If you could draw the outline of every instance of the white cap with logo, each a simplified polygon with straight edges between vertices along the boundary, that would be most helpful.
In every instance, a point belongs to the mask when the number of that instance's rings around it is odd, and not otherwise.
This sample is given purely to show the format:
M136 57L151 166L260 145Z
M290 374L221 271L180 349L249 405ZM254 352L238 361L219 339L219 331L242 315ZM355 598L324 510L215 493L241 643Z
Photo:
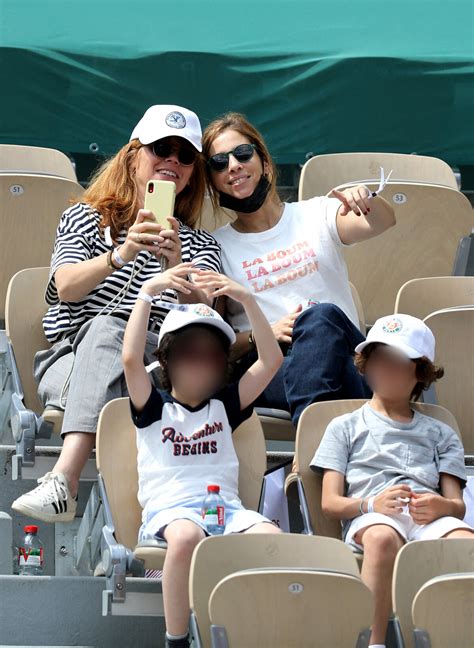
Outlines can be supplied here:
M158 347L166 333L171 333L190 325L199 325L197 324L212 326L223 332L228 338L232 345L236 340L236 336L232 328L215 310L204 304L200 303L196 304L188 304L172 305L172 308L166 316L160 329L158 341Z
M130 140L137 139L143 144L147 145L160 139L172 136L185 138L188 141L200 152L202 151L202 132L200 122L196 114L188 109L174 105L152 105L145 113L133 130Z
M433 333L423 321L410 315L402 314L396 314L379 318L370 330L365 341L361 343L356 347L355 351L359 353L368 345L372 343L383 343L398 350L410 359L425 357L434 363L435 355L435 339Z

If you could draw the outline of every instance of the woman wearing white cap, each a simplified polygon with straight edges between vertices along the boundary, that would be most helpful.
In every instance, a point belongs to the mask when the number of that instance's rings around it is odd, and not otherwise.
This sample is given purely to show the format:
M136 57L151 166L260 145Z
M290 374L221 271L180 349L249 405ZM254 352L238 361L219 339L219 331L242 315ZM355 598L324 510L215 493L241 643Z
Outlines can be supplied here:
M124 330L140 289L144 282L162 273L165 287L160 301L203 302L207 298L194 286L190 294L177 291L187 279L190 261L198 268L218 271L220 267L220 249L213 237L203 231L192 229L201 212L205 183L204 165L201 155L201 128L197 115L180 106L156 105L148 109L133 131L129 142L97 171L83 197L83 202L74 205L63 213L58 227L51 264L51 274L45 298L50 307L44 319L44 332L53 347L38 354L35 363L35 374L40 398L46 407L64 409L62 432L64 441L61 455L54 469L39 481L39 487L15 500L11 508L26 515L48 522L71 521L75 515L78 484L81 471L94 446L98 415L106 402L126 394L120 353ZM169 214L169 230L147 220L151 214L143 209L146 183L151 179L173 181L176 186L176 204L174 214ZM161 323L167 311L157 304L150 311L146 355L151 361ZM160 261L164 256L168 270L163 271Z
M235 211L238 219L213 233L221 245L223 272L251 290L272 326L275 336L286 352L284 364L257 404L290 410L295 426L304 407L318 400L365 397L370 394L363 377L359 376L352 362L353 348L364 339L358 327L357 313L352 297L343 252L344 247L378 235L395 225L394 210L384 199L361 185L341 192L333 191L331 197L320 197L293 203L281 203L276 190L276 169L262 136L241 114L229 113L211 123L203 134L203 151L208 163L209 182L214 203ZM240 305L227 300L227 316L238 334L235 349L243 370L254 360L253 338L249 323Z

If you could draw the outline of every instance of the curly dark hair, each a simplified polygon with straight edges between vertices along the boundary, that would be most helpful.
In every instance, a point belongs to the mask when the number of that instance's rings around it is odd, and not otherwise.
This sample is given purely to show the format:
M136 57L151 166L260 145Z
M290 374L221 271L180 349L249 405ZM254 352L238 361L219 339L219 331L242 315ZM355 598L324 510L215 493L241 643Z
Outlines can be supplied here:
M411 394L410 399L416 401L421 397L422 393L430 387L432 383L443 377L444 373L444 368L435 366L426 356L412 360L416 366L416 377L418 381ZM367 345L360 353L355 353L354 363L360 374L364 375L367 362L370 356L377 347L386 346L381 343L375 342Z
M227 358L227 364L223 379L223 387L228 382L232 373L233 365L230 358L230 350L231 344L229 338L218 328L204 324L191 324L173 332L167 333L162 339L158 349L154 353L160 364L158 371L158 378L163 389L167 391L171 391L172 387L168 369L168 364L173 352L179 345L180 340L191 330L197 332L200 330L210 331L218 339Z

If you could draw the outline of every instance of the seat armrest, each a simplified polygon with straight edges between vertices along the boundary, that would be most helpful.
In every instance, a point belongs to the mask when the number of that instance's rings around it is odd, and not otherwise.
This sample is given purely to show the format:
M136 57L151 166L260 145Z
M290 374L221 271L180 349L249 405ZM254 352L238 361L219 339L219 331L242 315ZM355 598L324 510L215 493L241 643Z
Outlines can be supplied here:
M314 535L314 531L312 526L306 497L302 477L298 472L294 471L288 475L285 481L285 492L288 497L288 492L293 485L296 485L297 498L298 498L300 510L303 521L303 533L310 535Z
M284 410L269 408L264 408L256 407L255 410L258 416L262 416L267 417L279 419L286 421L291 421L290 413Z
M413 632L415 648L431 648L431 642L429 636L427 632L423 630L415 628Z
M125 602L126 596L126 574L130 573L135 576L144 576L145 572L143 562L136 558L132 550L117 541L115 534L115 529L105 486L103 479L99 472L98 479L98 483L101 502L103 508L104 524L102 529L101 546L101 556L106 579L106 589L111 592L111 598L114 603L121 602Z
M285 480L284 486L285 494L288 496L290 493L290 489L293 490L293 489L296 485L297 481L302 478L301 477L298 472L297 472L293 470L287 476Z

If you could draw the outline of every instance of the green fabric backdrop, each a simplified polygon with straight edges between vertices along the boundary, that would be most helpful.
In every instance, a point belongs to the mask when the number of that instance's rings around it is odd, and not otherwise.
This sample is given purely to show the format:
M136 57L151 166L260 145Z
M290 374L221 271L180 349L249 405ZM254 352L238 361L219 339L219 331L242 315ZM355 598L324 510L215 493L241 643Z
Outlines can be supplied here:
M54 147L64 151L86 153L95 142L101 154L111 154L127 140L133 126L148 106L154 103L178 103L196 110L204 126L216 115L231 109L244 112L263 132L278 163L304 163L306 153L382 150L439 156L452 165L474 165L474 87L473 0L308 0L127 0L0 0L0 142Z

